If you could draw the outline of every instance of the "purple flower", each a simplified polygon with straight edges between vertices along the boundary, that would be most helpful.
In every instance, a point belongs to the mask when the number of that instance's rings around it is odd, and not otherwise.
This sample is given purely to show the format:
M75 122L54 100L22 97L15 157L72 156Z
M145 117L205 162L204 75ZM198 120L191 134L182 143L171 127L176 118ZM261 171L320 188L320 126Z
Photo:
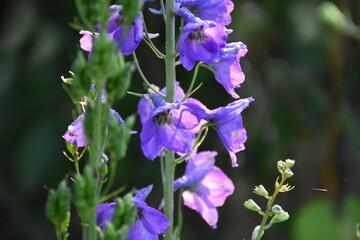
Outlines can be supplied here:
M239 98L239 96L235 93L234 89L240 87L240 84L244 82L245 76L241 69L240 65L239 60L242 57L247 53L247 49L246 45L240 42L236 42L234 43L230 43L221 49L220 55L220 59L218 62L211 64L212 68L216 71L215 78L227 91L229 93L235 98Z
M83 34L83 36L80 40L80 47L84 50L90 52L91 52L92 46L93 34L91 32L82 30L78 33Z
M138 191L138 192L132 199L133 203L137 208L137 216L136 220L134 224L131 228L128 235L127 240L157 240L159 235L164 233L170 223L164 214L157 210L153 208L148 206L145 202L146 198L152 189L152 185L149 186ZM114 203L105 203L97 206L96 213L96 222L100 227L104 228L106 221L111 222L115 208L116 204Z
M198 17L204 20L208 20L213 21L226 25L230 24L231 20L230 12L233 10L233 4L231 0L210 0L212 1L206 0L177 0L176 2L181 4L179 5L188 9L194 13Z
M124 18L121 12L121 5L113 5L108 8L114 12L108 21L107 26L108 33L108 37L116 42L119 48L124 55L130 55L137 47L140 43L143 37L143 27L142 23L141 18L142 13L140 11L132 24L124 34L124 28L123 24L124 22Z
M84 126L85 114L87 113L82 113L76 120L69 125L67 130L63 136L63 137L66 141L79 147L83 147L87 145L88 144L85 133ZM121 117L118 112L117 113L114 109L110 109L110 114L115 117L118 121L120 125L124 125L124 121Z
M190 13L183 8L179 10L183 17L187 18L190 20L183 28L182 33L179 39L178 45L180 57L182 63L185 69L190 70L194 67L196 61L207 63L214 63L220 60L220 49L226 45L227 34L230 32L221 24L211 21L203 21L198 18L193 18Z
M114 41L118 46L120 50L124 55L128 55L132 54L140 43L143 37L143 27L141 17L143 13L139 12L136 18L124 34L124 17L121 12L122 6L120 5L110 5L109 10L112 14L107 23L108 38ZM86 51L91 52L92 48L92 44L93 38L99 33L93 33L86 31L80 31L80 34L83 34L83 36L80 40L80 47ZM100 30L100 26L97 24L97 30Z
M148 206L145 202L146 197L150 193L152 189L152 184L146 188L141 189L133 198L133 202L138 210L138 217L134 224L130 230L127 240L144 240L142 239L151 240L157 240L159 235L165 233L166 230L170 223L164 214L157 210Z
M66 141L79 147L83 147L87 145L83 124L85 116L84 114L81 114L77 119L68 126L68 129L63 136L63 137Z
M154 93L146 95L146 99L141 99L138 105L138 109L143 127L140 135L141 141L141 147L144 154L147 158L152 160L156 158L164 148L170 149L176 152L183 153L189 153L195 140L195 133L191 131L193 129L198 126L205 113L203 108L194 103L189 102L179 103L168 103L160 96Z
M181 188L189 188L182 193L184 204L190 208L200 213L203 219L213 228L215 228L218 220L218 213L216 207L219 207L223 205L227 197L232 194L234 190L234 186L231 180L218 168L214 166L216 152L201 152L197 154L193 154L188 160L188 163L186 167L185 174L182 178L178 179L174 182L174 190Z
M213 126L229 153L231 158L233 167L237 167L237 158L235 154L236 153L245 149L244 143L247 139L246 131L244 127L243 128L242 118L240 114L254 99L251 97L244 99L240 99L224 107L220 107L207 113L204 119L215 124Z

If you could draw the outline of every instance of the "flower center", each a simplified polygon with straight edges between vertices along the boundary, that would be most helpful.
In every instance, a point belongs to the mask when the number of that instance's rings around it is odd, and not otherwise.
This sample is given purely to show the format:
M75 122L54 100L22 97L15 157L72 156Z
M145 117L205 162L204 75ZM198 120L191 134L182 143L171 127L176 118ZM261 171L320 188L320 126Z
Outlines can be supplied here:
M201 42L205 42L207 39L207 37L204 30L204 26L201 26L201 27L194 31L189 35L190 40L200 41Z
M167 110L169 111L159 113L159 114L155 116L155 119L157 123L159 126L163 126L167 124L173 124L173 120L172 115L170 112L170 110Z

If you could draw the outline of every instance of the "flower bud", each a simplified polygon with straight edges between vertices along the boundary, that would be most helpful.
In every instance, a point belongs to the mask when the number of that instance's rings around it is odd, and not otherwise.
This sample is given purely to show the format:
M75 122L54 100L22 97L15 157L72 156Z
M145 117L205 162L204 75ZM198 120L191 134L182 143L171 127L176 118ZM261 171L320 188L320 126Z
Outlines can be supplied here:
M295 163L295 160L294 160L289 159L285 160L285 165L286 169L289 169L293 167Z
M244 202L244 207L245 207L250 210L258 212L261 211L261 208L251 199L248 200Z
M260 186L256 186L254 189L254 193L260 196L268 197L266 196L268 196L268 192L267 191L263 185L259 185Z
M285 178L289 178L293 176L295 174L290 170L292 169L286 169L284 172L284 176Z
M282 211L283 211L281 207L282 206L276 205L275 204L272 208L272 210L271 210L274 215L276 215L280 213Z
M277 166L280 173L284 173L282 172L284 171L286 167L285 166L285 162L281 160L277 162Z
M251 240L255 240L256 239L258 234L259 234L260 226L261 225L259 225L255 227L253 231ZM260 238L261 238L264 233L264 231L262 231Z
M281 210L280 212L271 219L270 224L277 223L285 221L289 219L289 215L287 211L286 213L284 210Z

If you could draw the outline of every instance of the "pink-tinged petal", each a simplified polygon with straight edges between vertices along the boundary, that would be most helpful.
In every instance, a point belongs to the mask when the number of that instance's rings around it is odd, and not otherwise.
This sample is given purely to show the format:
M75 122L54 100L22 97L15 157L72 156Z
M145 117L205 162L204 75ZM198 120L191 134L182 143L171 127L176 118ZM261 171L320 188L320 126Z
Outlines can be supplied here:
M141 147L144 154L148 159L153 160L158 156L163 147L160 143L156 134L156 124L154 121L154 119L150 118L144 125L142 131L140 135L141 143Z
M176 127L174 124L166 124L163 126L158 126L156 130L157 130L157 137L159 142L166 148L172 150L176 152L185 153L189 153L195 141L195 135L190 132L190 131Z
M156 209L149 207L141 208L142 216L141 220L146 230L153 234L159 235L165 233L166 230L170 223L167 218L163 213Z
M235 153L231 151L228 151L229 153L232 165L232 167L238 167L239 165L237 163L237 158Z
M84 35L82 37L80 40L80 47L84 50L90 52L91 52L92 48L92 39L93 41L92 33L88 31L81 30L79 33Z
M70 143L75 145L79 147L83 147L87 145L87 143L83 124L85 116L85 114L81 114L68 128L68 129L62 137L67 141Z
M127 240L158 240L158 236L151 233L145 228L142 222L143 221L137 220L133 226L131 228L128 235Z
M207 151L205 152L201 152L193 155L187 159L188 161L186 168L185 175L174 182L174 191L175 191L180 188L192 186L197 185L214 166L215 161L215 157L217 154L217 152L213 152Z
M197 194L190 191L184 191L182 194L183 200L185 205L194 210L198 212L199 212L202 217L212 228L216 228L216 226L218 219L218 213L216 207L207 205Z
M233 193L234 191L234 186L232 182L219 168L215 167L213 167L213 169L205 176L201 182L201 185L205 186L207 188L207 192L206 199L210 202L211 202L214 207L219 207L223 205L227 197Z

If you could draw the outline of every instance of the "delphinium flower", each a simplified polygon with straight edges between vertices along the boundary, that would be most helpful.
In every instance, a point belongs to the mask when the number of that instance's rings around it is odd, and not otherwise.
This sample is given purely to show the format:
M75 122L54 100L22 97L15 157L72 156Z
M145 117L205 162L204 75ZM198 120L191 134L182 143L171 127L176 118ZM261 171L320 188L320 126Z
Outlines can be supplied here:
M213 228L215 228L218 220L218 213L216 208L222 206L228 196L232 194L234 190L234 186L231 180L218 168L214 166L215 160L216 152L206 151L207 152L194 153L186 160L188 161L185 172L185 175L174 182L174 190L181 188L185 188L182 194L184 205L200 213L203 219Z
M182 7L189 9L193 14L204 20L208 20L227 25L231 22L231 18L230 13L233 9L234 6L232 1L230 0L177 0L176 2Z
M224 107L220 107L214 110L208 111L204 119L212 123L213 128L215 129L227 150L229 152L233 167L238 167L236 153L245 149L244 143L247 139L246 131L243 124L241 113L254 99L251 97L243 99L240 99L233 102Z
M191 130L198 126L201 120L204 116L205 112L201 107L194 103L188 102L178 103L167 103L162 97L155 93L151 93L146 95L144 99L141 99L138 105L138 109L143 127L140 135L141 141L141 147L144 154L147 158L152 160L156 158L164 148L172 150L181 153L188 153L190 152L195 140L195 134Z
M136 219L134 224L129 231L128 235L127 240L157 240L159 235L165 233L168 226L170 224L168 220L165 215L156 209L148 206L145 202L148 195L152 189L152 185L149 186L138 191L138 192L132 199L132 201L137 208L137 214ZM104 228L106 222L111 222L116 205L116 203L104 203L97 206L96 213L96 222L100 227Z
M179 14L184 18L186 23L179 38L178 45L179 53L182 64L186 70L191 70L194 66L197 61L207 63L214 63L220 60L220 49L226 45L227 36L229 32L223 24L218 24L213 21L204 21L199 18L195 16L185 8L179 8Z
M124 17L122 14L122 5L112 5L108 8L111 15L107 23L107 28L108 38L114 41L118 46L122 54L127 55L132 54L138 46L142 39L144 34L142 21L141 18L142 14L140 11L137 16L131 25L125 31L124 21ZM83 36L80 40L80 46L83 50L91 52L93 39L96 38L97 34L82 30L79 34L83 34ZM101 30L98 24L97 26L97 30Z
M241 42L233 42L235 43L230 43L221 49L220 55L220 59L218 62L210 64L213 69L215 73L215 78L219 83L223 85L227 92L231 94L231 96L235 98L240 98L233 89L240 87L240 84L244 82L245 76L241 69L240 65L239 60L242 57L247 53L247 49L246 45Z
M86 136L84 128L84 122L86 114L86 112L83 112L82 114L69 125L67 130L63 136L63 137L66 141L79 147L83 147L87 145L88 143L86 139ZM110 107L109 112L117 121L118 121L119 125L124 125L124 121L117 111L111 108ZM103 89L101 96L101 101L102 103L106 103L107 93L105 89ZM83 99L84 100L84 104L87 104L88 100L88 96L84 96ZM92 84L90 90L90 92L95 91L95 86L96 85Z

